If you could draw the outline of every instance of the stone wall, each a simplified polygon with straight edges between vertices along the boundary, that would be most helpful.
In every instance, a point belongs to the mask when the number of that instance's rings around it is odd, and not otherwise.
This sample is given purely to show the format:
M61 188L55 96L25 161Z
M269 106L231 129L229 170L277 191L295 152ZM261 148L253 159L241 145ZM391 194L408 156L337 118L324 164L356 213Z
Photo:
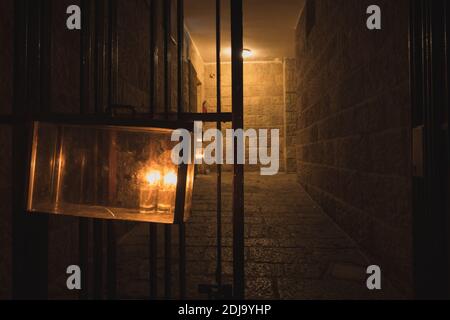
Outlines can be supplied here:
M138 112L144 113L148 113L150 109L149 103L150 79L150 58L148 54L150 50L150 26L149 28L150 14L149 5L148 1L136 0L127 1L117 1L117 40L119 44L118 49L118 83L117 102L121 104L135 106Z
M244 64L244 129L279 129L280 137L280 172L285 170L285 156L284 97L284 91L283 62L249 62ZM205 100L208 106L208 112L216 112L216 64L205 64ZM221 71L222 73L222 112L231 112L231 102L232 98L231 81L231 67L230 63L223 63ZM246 166L246 170L259 170L259 166ZM224 129L229 128L229 126L224 126ZM229 165L224 168L230 169Z
M188 90L194 86L190 84L190 79L193 78L189 73L188 69L184 70L185 74L185 89L183 93L185 98L189 99L190 94L196 94L197 105L188 110L191 112L202 112L202 104L204 100L205 90L204 82L205 76L205 71L204 62L202 58L198 49L192 39L188 31L186 29L185 36L185 51L184 55L185 59L191 63L193 68L195 71L198 82L195 85L196 89L193 93ZM185 111L188 111L187 107Z
M296 101L297 94L296 89L296 63L295 59L284 59L284 93L285 117L284 121L285 125L285 134L286 138L285 142L286 154L285 159L286 167L286 171L290 173L295 173L297 169L295 140L296 136L296 122L297 118Z
M406 293L411 293L412 253L411 207L410 112L408 49L408 0L390 1L384 0L376 1L382 10L382 31L369 31L366 27L366 9L373 2L365 0L353 0L339 1L339 6L335 0L309 0L297 28L296 43L297 73L297 140L298 178L309 193L342 228L355 239L368 255L373 263L379 265L387 277Z

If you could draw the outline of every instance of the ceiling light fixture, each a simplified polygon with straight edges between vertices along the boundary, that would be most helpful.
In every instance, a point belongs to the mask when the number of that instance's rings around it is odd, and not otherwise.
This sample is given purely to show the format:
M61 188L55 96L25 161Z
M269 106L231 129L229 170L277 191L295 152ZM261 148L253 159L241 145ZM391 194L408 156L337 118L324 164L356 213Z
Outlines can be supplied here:
M242 52L242 56L244 59L249 58L253 56L253 52L249 49L244 48Z

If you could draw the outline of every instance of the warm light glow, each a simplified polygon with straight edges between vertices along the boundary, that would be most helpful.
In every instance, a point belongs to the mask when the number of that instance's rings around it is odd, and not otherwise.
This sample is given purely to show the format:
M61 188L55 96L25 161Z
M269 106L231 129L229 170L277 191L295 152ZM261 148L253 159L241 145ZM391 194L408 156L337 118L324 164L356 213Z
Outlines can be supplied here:
M165 173L164 180L164 184L170 186L176 186L177 184L177 176L175 172L173 171L171 171L166 174Z
M204 158L204 156L202 152L198 152L197 154L196 152L195 158L198 160L200 160Z
M254 56L254 52L252 50L245 48L244 48L242 52L242 55L243 59L247 59L252 57ZM231 47L227 47L229 48L225 48L224 51L225 55L231 57L232 53L232 51Z
M27 158L27 185L25 189L28 195L22 200L28 214L41 213L88 218L170 224L186 221L190 210L191 194L195 165L192 160L194 153L194 148L203 144L183 146L186 157L178 160L173 151L177 144L172 138L181 131L184 138L185 131L174 127L165 121L145 124L139 123L128 126L120 121L107 124L102 121L85 123L87 122L60 121L34 121L30 123L30 154ZM100 192L93 198L91 193L99 187L109 192ZM187 139L190 145L195 141L195 137ZM101 140L107 148L98 148ZM191 135L193 128L186 133ZM99 139L91 139L92 135Z
M253 56L253 52L249 49L243 49L242 56L244 59L249 58Z
M161 178L161 175L159 171L149 171L145 176L145 181L150 185L157 185Z

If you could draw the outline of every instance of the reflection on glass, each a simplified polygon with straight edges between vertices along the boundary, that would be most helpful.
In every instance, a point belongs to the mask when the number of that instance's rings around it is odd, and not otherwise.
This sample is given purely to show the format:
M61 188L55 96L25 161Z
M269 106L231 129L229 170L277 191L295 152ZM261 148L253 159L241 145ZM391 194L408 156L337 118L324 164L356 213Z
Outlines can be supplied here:
M177 209L176 198L179 182L185 179L178 179L179 169L171 160L171 151L177 142L171 142L172 130L165 129L104 126L84 126L43 123L35 123L29 184L28 201L28 211L107 219L113 219L165 223L175 223L175 213L183 214L183 208ZM186 193L189 197L192 191L193 178L187 178ZM189 172L193 171L193 165L188 165Z
M161 175L159 171L150 171L145 174L145 178L141 186L140 191L140 203L141 213L149 213L153 212L157 209L158 191L159 184L161 179Z
M171 211L174 209L175 203L176 190L177 182L177 174L173 171L168 171L164 176L163 182L159 193L158 206L158 210L165 211Z

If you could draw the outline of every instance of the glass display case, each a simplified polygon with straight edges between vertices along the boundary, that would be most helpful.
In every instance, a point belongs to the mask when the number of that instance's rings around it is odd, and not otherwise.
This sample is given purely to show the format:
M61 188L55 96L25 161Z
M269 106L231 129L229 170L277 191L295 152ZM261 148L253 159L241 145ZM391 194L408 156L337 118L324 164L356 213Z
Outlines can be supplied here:
M194 174L194 164L174 164L171 155L173 147L180 142L170 140L175 127L159 126L155 124L149 127L120 125L62 123L37 121L33 124L28 187L27 208L29 212L36 212L105 219L127 220L171 224L186 221L190 212Z

